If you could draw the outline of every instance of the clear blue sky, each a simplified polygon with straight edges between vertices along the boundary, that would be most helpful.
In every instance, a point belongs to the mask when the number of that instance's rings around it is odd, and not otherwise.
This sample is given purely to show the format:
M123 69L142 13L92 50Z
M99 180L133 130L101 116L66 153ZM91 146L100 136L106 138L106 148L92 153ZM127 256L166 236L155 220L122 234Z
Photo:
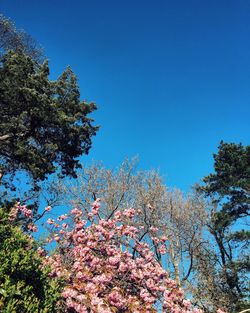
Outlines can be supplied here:
M73 0L69 1L49 0L37 1L25 0L1 0L0 11L15 22L18 28L23 28L44 46L46 54L49 58L52 78L56 78L69 63L79 78L82 98L96 102L99 108L93 116L101 127L89 156L83 158L85 163L92 159L101 160L108 166L116 166L127 156L139 155L141 168L147 169L158 168L165 177L168 185L179 187L186 190L203 176L212 171L213 166L212 153L216 152L220 140L249 144L250 121L250 1L234 0L186 1L148 0Z

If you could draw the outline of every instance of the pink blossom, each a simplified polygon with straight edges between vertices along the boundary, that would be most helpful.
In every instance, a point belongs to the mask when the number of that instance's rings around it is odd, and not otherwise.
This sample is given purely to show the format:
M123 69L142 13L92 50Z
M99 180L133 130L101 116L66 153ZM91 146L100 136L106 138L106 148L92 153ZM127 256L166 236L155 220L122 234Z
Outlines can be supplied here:
M217 313L228 313L226 311L220 308L217 310Z
M58 217L58 221L62 221L68 218L67 214L63 214L65 215L62 215Z
M125 217L129 218L133 218L134 217L136 213L135 209L131 208L124 210L123 215Z
M129 225L131 221L139 211L131 208L122 212L118 211L114 214L114 218L107 220L99 218L100 200L93 202L88 223L82 219L82 212L78 209L73 209L70 214L73 221L72 228L65 223L61 224L54 234L54 220L49 219L47 223L53 227L51 237L63 253L46 257L44 263L52 268L51 279L56 276L64 279L65 287L62 293L67 308L79 313L93 312L98 313L110 313L122 310L129 313L155 313L155 307L159 302L163 308L163 313L169 312L174 313L202 313L197 309L192 307L190 301L185 300L183 292L173 280L169 279L168 274L155 259L154 253L146 242L140 242L138 232L139 228ZM158 251L163 254L167 252L162 238L157 238L155 233L151 238L157 245L161 244ZM222 310L216 313L224 313ZM136 251L135 256L132 251Z
M150 229L150 231L154 232L158 231L158 228L153 226L151 226Z
M61 241L60 240L60 236L56 234L54 236L54 240L57 242Z
M33 216L32 211L32 210L26 208L28 207L19 205L18 208L19 211L23 213L25 217L30 218Z
M75 208L71 210L71 214L75 215L80 216L82 215L82 211L77 208Z
M115 266L119 264L120 262L120 257L118 254L117 256L111 257L109 259L109 264Z
M50 217L47 221L48 224L51 225L55 223L56 222L52 219Z
M110 294L109 293L108 299L111 305L113 305L119 309L124 309L126 303L126 299L124 299L119 291L114 289Z
M167 253L166 246L165 245L161 245L158 249L159 253L163 255Z
M34 224L30 224L27 226L29 230L33 232L37 232L38 229L37 226L34 225Z
M40 247L38 247L37 252L40 256L46 256L46 254L47 254L45 250Z
M52 208L50 207L52 206L47 206L47 208L46 206L44 210L47 212L50 212Z
M100 199L98 199L92 204L92 208L91 212L93 215L97 215L99 211L100 207Z

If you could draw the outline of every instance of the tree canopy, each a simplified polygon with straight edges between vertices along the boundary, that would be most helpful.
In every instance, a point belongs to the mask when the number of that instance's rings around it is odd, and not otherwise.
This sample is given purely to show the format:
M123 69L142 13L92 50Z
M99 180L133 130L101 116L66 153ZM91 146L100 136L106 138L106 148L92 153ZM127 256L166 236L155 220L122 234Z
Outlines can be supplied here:
M209 226L210 232L214 238L217 248L217 276L220 280L221 284L221 290L229 296L229 308L232 312L244 309L248 305L249 293L249 286L247 286L247 279L250 268L249 254L248 245L250 236L250 232L246 230L247 220L249 216L250 202L250 146L243 146L242 144L228 143L221 142L218 153L214 155L214 165L215 173L211 174L203 179L205 185L199 189L212 199L214 205Z
M204 184L191 194L185 194L178 190L167 189L157 171L141 171L134 173L134 165L126 161L118 170L106 169L98 163L88 167L81 165L79 157L88 153L98 129L89 115L96 110L96 105L81 99L76 77L69 66L56 80L51 80L48 62L44 60L40 46L24 30L17 30L12 21L0 14L0 191L5 190L0 197L0 312L61 312L74 313L100 312L104 313L145 312L156 313L159 309L163 312L212 313L238 312L249 308L249 289L248 282L250 266L248 246L250 233L246 228L249 223L250 193L250 146L221 142L218 153L214 155L214 172L203 179ZM31 234L38 230L36 222L51 212L51 205L61 205L61 209L70 208L70 213L47 219L46 239L39 241ZM26 192L20 170L29 176L34 188ZM15 184L15 177L20 177L22 200L12 197L18 194ZM47 198L48 202L42 213L38 214L38 199L43 203ZM61 174L52 182L45 179L52 173ZM194 306L184 296L184 291L191 295ZM77 177L78 181L64 180L65 177ZM39 198L44 190L44 199ZM36 195L37 202L31 203Z
M0 54L7 52L9 50L15 51L20 50L27 55L31 57L35 60L39 62L44 58L43 54L43 50L39 44L27 33L23 30L18 30L15 25L13 21L0 14Z
M204 178L205 185L203 189L207 195L211 195L218 196L219 200L220 200L227 196L227 200L222 205L222 210L227 213L228 213L231 218L236 218L248 215L250 206L250 197L249 199L250 191L250 146L244 147L242 144L228 143L221 142L218 153L214 155L214 165L215 173Z
M78 157L88 153L92 143L91 139L99 128L92 125L93 120L87 116L96 109L95 103L89 103L80 100L80 93L76 77L69 66L56 81L49 80L49 68L47 60L41 66L29 56L25 55L22 51L10 51L2 57L0 64L0 109L1 113L0 120L0 171L3 183L4 177L8 176L6 183L10 181L9 176L13 177L17 170L25 170L35 182L46 179L47 175L55 172L60 165L62 175L76 176L76 168L80 167Z

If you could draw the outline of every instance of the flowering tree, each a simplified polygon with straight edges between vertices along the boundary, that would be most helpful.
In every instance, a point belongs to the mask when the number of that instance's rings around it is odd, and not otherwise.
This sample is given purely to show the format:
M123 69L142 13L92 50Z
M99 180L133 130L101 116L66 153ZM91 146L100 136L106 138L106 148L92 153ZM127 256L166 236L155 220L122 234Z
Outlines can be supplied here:
M0 266L0 272L4 274L2 281L0 277L0 305L8 308L2 312L17 311L38 312L87 313L151 313L155 312L170 313L202 313L203 311L192 306L190 300L185 300L183 292L176 282L172 280L156 258L152 249L156 247L163 256L166 252L166 237L152 237L150 243L154 242L151 248L146 242L140 241L138 228L134 226L137 217L144 212L131 208L115 212L113 217L108 220L100 218L100 205L98 198L93 204L86 220L83 220L83 212L75 207L69 214L61 215L55 220L50 217L47 221L50 231L47 241L55 244L55 253L49 255L45 250L38 246L30 233L38 231L32 220L32 210L18 203L2 221L8 222L9 230L16 229L21 233L15 238L21 250L13 251L9 258ZM26 233L17 228L19 215L27 219ZM14 283L13 278L17 279L16 286L10 286L9 275ZM0 255L4 258L6 244L4 242ZM6 267L4 263L9 264L8 260L15 263L15 267ZM43 214L50 211L52 207L46 207ZM22 283L18 277L29 279ZM6 233L6 240L14 241ZM216 313L226 313L220 308ZM19 264L14 262L20 259Z
M197 254L204 239L202 235L207 218L206 209L206 204L201 196L196 193L186 195L178 189L170 190L164 183L163 179L158 172L154 170L148 171L136 171L136 159L130 161L126 159L118 168L112 169L105 168L101 163L95 163L90 166L84 166L78 173L78 177L77 181L67 180L60 179L44 186L47 191L44 196L50 205L65 205L70 209L76 207L82 210L84 219L88 217L90 204L98 198L102 198L102 205L99 212L101 218L108 220L112 217L117 210L122 211L126 208L132 207L141 209L142 213L129 222L138 229L138 237L142 241L154 246L153 249L156 258L168 272L170 277L182 288L191 293L193 292L195 274L197 259ZM156 241L151 238L160 238L164 236L167 237L166 246L166 253L163 258L158 250L160 246L154 245Z
M189 312L202 312L196 308L192 308L190 301L184 299L183 292L174 281L169 278L168 274L156 260L148 244L139 240L137 228L131 225L134 218L142 212L131 208L123 211L116 211L112 219L106 220L99 217L100 204L98 200L93 203L92 209L88 214L88 220L83 220L81 210L74 208L69 215L62 215L56 221L50 218L47 222L51 227L52 231L48 240L57 242L56 254L46 257L45 264L52 267L51 277L58 277L65 280L65 285L62 294L65 299L65 307L63 311L85 313L89 312L98 313L116 313L129 312L133 313L154 312ZM159 246L159 250L163 255L166 251L165 242L166 238L159 238L155 244ZM73 227L69 227L69 218L73 218Z

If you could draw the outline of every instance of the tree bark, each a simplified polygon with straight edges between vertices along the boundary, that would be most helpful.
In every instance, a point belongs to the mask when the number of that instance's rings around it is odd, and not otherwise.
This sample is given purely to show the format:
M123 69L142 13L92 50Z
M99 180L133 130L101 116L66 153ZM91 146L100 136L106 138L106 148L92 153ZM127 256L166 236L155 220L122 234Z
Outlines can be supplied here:
M5 134L7 135L0 136L0 141L3 141L8 139L13 135L9 134Z

